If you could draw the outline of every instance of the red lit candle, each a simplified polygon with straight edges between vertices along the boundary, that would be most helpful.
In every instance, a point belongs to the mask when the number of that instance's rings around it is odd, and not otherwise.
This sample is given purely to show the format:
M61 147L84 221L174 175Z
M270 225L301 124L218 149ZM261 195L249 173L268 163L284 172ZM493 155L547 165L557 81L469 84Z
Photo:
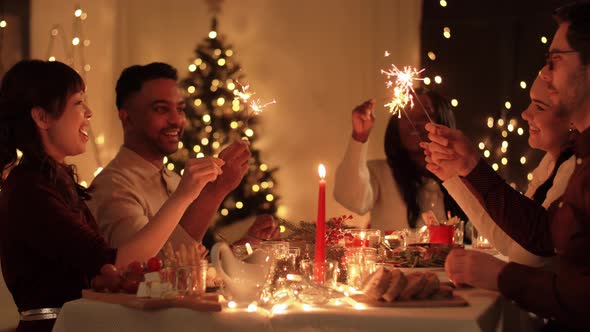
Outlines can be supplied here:
M326 239L325 230L325 195L326 183L325 178L326 174L326 170L323 164L320 164L318 168L318 173L320 178L319 183L318 211L316 225L316 241L315 246L314 269L314 278L316 282L323 283L325 273L324 269L325 259L325 237Z

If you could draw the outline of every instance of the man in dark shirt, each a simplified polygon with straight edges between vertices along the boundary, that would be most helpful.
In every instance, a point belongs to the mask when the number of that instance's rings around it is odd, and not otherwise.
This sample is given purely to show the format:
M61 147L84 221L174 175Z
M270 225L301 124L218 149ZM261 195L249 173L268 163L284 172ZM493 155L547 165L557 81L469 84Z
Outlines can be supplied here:
M461 132L436 125L426 125L432 142L425 146L429 171L444 179L458 174L481 201L494 221L509 235L531 253L542 256L556 255L558 259L557 272L543 271L514 263L506 263L482 252L459 250L451 252L446 263L446 269L455 284L467 284L482 288L497 290L524 308L541 316L553 320L550 324L552 330L588 330L590 325L590 240L590 2L579 2L556 10L555 19L559 25L547 55L547 64L540 75L548 84L551 100L565 115L570 117L575 128L581 133L574 147L576 158L576 168L562 197L554 202L547 211L539 204L527 199L509 186L479 157L477 152Z

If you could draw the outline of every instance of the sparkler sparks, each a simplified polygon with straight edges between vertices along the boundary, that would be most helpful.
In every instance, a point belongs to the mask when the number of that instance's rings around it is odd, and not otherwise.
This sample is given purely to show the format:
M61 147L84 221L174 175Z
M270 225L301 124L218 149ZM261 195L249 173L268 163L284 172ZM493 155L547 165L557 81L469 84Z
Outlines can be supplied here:
M409 103L411 109L414 105L413 99L414 101L413 92L414 94L413 85L414 81L424 80L418 76L424 69L419 70L419 71L412 67L407 66L403 68L403 71L398 69L395 65L391 64L391 69L380 71L389 78L386 84L387 88L393 87L393 95L391 101L384 105L389 108L390 113L394 115L397 113L399 118L401 117L401 113ZM395 82L391 79L395 77Z
M276 104L276 100L273 99L272 101L266 103L262 103L260 99L251 99L256 93L249 91L249 85L242 86L239 82L237 83L242 87L241 91L236 90L235 94L245 103L249 103L249 105L253 112L253 114L257 114L263 111L263 109L272 104Z

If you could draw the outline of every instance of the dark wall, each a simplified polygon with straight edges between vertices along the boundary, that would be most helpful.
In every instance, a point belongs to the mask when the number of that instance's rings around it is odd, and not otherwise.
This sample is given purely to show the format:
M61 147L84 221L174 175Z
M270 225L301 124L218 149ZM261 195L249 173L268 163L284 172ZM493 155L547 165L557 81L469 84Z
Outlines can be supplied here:
M510 182L515 182L520 190L526 188L526 175L537 163L542 153L531 151L527 144L528 128L519 115L529 104L529 89L538 72L544 64L544 55L547 51L556 26L551 17L553 10L566 1L514 0L477 1L473 0L447 0L447 6L443 8L438 0L424 0L421 37L422 41L422 67L426 69L425 76L442 75L443 83L430 85L450 99L455 97L460 102L456 110L458 127L476 142L485 141L491 152L490 164L496 162L500 165L501 157L507 156L509 162L507 166L500 166L499 172ZM516 119L526 133L520 137L515 131L508 134L509 149L504 155L499 149L502 140L501 131L505 129L495 124L493 130L486 126L488 116L507 120ZM451 39L443 38L443 27L451 28ZM426 56L429 51L434 51L437 57L433 62ZM528 159L524 166L518 161L524 154ZM508 100L513 105L509 111L503 106ZM541 36L546 36L549 41L545 44L541 43ZM526 90L520 87L521 80L527 83Z

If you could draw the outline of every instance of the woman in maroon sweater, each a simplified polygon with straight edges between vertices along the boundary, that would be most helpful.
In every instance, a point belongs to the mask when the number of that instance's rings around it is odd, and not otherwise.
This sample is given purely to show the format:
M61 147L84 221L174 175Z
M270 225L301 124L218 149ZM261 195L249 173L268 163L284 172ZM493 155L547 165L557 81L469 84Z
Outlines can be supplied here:
M135 260L144 261L157 254L181 218L185 210L207 183L216 179L223 161L213 158L196 159L187 163L183 177L177 190L152 221L131 239L117 249L109 248L98 232L97 226L84 201L90 198L86 190L76 183L75 168L64 163L65 157L83 153L88 139L89 120L92 114L85 101L85 83L75 71L63 63L33 60L19 62L5 74L0 87L0 175L11 169L7 177L0 178L0 257L5 281L21 314L21 320L16 331L50 331L63 303L81 297L81 289L88 288L91 278L98 274L102 265L108 262L122 267ZM17 164L17 149L22 152L22 159Z

